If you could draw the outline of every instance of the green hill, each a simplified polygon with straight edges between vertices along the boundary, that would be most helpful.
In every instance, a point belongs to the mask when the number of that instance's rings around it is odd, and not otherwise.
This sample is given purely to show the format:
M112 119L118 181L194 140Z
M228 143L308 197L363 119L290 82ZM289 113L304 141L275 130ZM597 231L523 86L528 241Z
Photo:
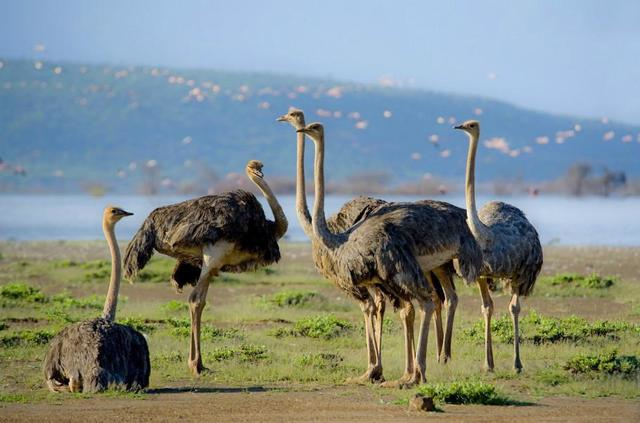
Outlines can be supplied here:
M482 120L484 144L479 154L478 177L482 180L503 179L548 180L560 176L575 161L624 171L636 177L640 172L640 128L629 125L535 112L490 99L457 96L427 91L364 85L291 76L195 70L3 60L0 70L0 156L4 161L0 179L1 189L76 190L91 184L104 185L125 192L134 192L146 178L166 179L165 184L186 186L204 178L214 180L231 172L241 172L248 159L256 158L264 161L268 175L293 176L295 169L295 136L292 128L274 121L292 105L304 109L309 122L316 120L325 122L327 142L327 176L336 181L362 171L392 175L394 183L417 179L426 173L457 180L463 176L467 144L465 136L451 129L451 122L474 118ZM27 176L14 174L17 165L24 167ZM158 165L151 170L144 165L153 159Z

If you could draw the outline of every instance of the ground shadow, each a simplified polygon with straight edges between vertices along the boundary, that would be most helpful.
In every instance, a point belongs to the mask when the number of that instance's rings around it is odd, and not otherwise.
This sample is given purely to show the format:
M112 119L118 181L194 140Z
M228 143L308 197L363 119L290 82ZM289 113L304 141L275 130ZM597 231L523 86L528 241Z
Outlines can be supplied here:
M165 394L188 393L241 393L245 392L254 393L276 391L280 389L276 388L272 388L260 386L249 386L247 387L171 387L147 389L144 393L151 394Z

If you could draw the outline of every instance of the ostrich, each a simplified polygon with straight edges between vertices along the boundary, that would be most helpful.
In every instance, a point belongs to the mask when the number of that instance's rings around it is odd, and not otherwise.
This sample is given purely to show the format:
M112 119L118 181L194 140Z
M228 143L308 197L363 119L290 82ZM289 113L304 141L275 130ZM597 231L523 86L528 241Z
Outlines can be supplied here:
M254 195L242 190L207 196L155 209L146 219L128 246L125 255L125 278L132 280L146 264L155 250L178 260L172 276L172 282L180 289L186 284L196 285L189 297L189 304L191 323L191 336L188 366L195 375L199 375L203 370L200 345L201 318L211 277L216 277L219 271L238 272L246 271L276 262L281 258L277 242L286 232L288 223L282 208L263 177L261 161L250 160L246 167L247 176L260 189L270 205L275 221L267 221L262 207Z
M312 123L297 131L310 136L315 145L314 177L315 198L312 221L313 237L315 260L321 273L349 295L359 302L364 315L369 367L359 379L374 381L382 379L382 368L380 358L380 332L376 334L375 321L376 305L367 288L377 288L391 298L397 298L400 303L405 339L406 366L405 373L398 382L402 387L425 382L426 360L426 348L430 319L435 307L432 300L433 291L422 272L423 268L434 269L455 258L459 259L461 272L467 281L474 281L481 264L479 249L463 219L456 218L455 208L447 203L428 201L409 203L384 204L371 211L365 219L358 220L353 226L341 232L333 233L328 226L324 214L324 127L319 123ZM417 348L414 354L413 315L412 300L417 300L421 313L420 331Z
M510 287L512 296L509 306L514 332L514 369L519 373L522 369L519 350L519 337L518 318L520 310L519 297L528 295L532 290L543 263L543 254L538 234L523 212L514 206L501 202L489 202L478 213L475 201L475 160L480 130L479 121L470 120L454 128L464 131L469 137L469 146L466 172L465 195L467 211L467 221L471 231L482 248L483 262L481 274L478 281L482 302L482 311L485 323L485 366L490 372L494 367L490 324L493 311L493 303L488 289L495 278L507 280Z
M121 276L120 252L115 235L115 224L122 218L133 214L116 207L109 206L104 209L102 227L111 252L112 266L111 277L102 317L78 323L65 328L52 339L43 367L46 382L49 389L54 392L94 392L101 391L113 386L130 390L139 390L148 386L150 371L149 353L147 343L143 335L131 327L114 323Z
M454 271L453 267L450 263L436 269L432 272L427 269L423 269L426 278L433 286L437 294L435 305L436 352L438 361L445 362L451 355L451 343L445 344L445 354L441 354L443 339L451 339L451 336L443 337L441 314L442 302L447 305L447 332L451 333L453 326L453 319L457 302L457 297L452 277ZM389 204L385 201L368 197L359 197L344 204L339 212L329 218L327 223L331 232L338 233L346 230L360 220L366 218L369 213L379 206ZM305 136L303 132L297 132L297 153L296 210L299 222L306 235L313 240L311 219L306 200L304 158L305 144L304 146ZM375 320L375 334L377 348L381 349L381 334L385 305L384 297L380 289L373 289L376 307ZM287 122L297 130L305 127L304 111L291 107L288 113L276 119L280 122ZM320 244L312 242L314 253L314 261L317 267L323 263L318 257ZM399 303L397 298L388 298L396 307ZM460 214L464 220L464 213Z

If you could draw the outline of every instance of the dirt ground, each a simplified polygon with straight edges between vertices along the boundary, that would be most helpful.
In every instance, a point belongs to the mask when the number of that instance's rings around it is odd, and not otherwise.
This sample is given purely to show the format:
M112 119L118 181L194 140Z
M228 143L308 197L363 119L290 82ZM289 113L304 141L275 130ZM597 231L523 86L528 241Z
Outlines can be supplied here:
M365 387L334 387L313 391L294 392L272 391L259 387L246 389L220 387L193 391L177 392L171 389L153 391L144 400L136 399L98 398L67 401L56 404L12 404L0 410L0 422L43 422L47 421L94 422L114 421L125 422L166 421L197 422L205 421L228 422L338 421L345 422L374 421L378 422L421 421L425 419L444 421L489 422L511 421L526 422L558 421L569 422L627 422L640 421L640 403L616 399L546 398L538 400L532 405L505 406L445 405L442 412L429 413L409 411L408 406L395 405L385 401L383 394L378 395L378 390Z

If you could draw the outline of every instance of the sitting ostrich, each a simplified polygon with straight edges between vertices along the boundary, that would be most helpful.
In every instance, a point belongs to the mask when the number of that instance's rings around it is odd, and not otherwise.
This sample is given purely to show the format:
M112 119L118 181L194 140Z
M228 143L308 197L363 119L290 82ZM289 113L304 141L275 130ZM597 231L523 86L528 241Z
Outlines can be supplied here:
M475 280L481 262L479 249L465 222L457 216L456 208L446 203L431 201L408 203L383 204L368 213L366 218L357 220L354 225L343 231L334 232L328 227L324 213L324 127L318 123L312 123L297 131L309 135L315 145L314 179L315 183L315 199L312 220L314 260L319 271L350 296L359 302L364 315L369 367L359 379L363 381L382 380L382 369L380 357L381 331L376 332L375 321L377 307L369 292L370 288L378 289L386 295L399 301L405 337L406 366L404 375L398 382L402 387L425 382L426 360L426 348L430 319L435 307L432 300L433 291L421 269L434 269L458 258L463 276L469 281ZM417 301L421 311L420 333L417 348L414 354L413 315L412 300Z
M512 294L509 310L512 318L514 334L514 369L519 373L522 368L519 350L519 337L518 318L520 310L519 297L528 295L532 290L543 263L543 254L537 231L527 219L524 213L514 206L501 202L489 202L478 213L475 201L475 161L480 129L479 121L470 120L454 128L464 131L468 135L469 145L466 175L465 194L468 224L474 236L482 248L483 262L481 274L478 283L482 300L482 311L485 322L485 367L491 371L494 367L490 324L493 311L493 304L488 287L493 284L493 279L502 279L507 281Z
M147 343L143 335L129 326L114 323L121 276L121 267L120 252L115 235L115 224L122 218L133 214L116 207L108 207L103 210L103 230L109 246L112 262L111 277L102 317L78 323L65 328L52 339L49 350L45 358L43 369L48 388L54 392L97 392L112 387L130 390L139 390L148 386L150 371L149 353Z
M453 319L457 302L457 297L453 280L454 269L451 262L435 269L423 269L423 273L436 292L435 305L436 352L438 361L445 362L451 355L451 343L444 345L444 354L442 354L443 339L451 339L451 336L443 336L443 332L441 315L442 303L444 303L448 311L447 316L447 334L453 330ZM342 205L341 209L327 220L327 224L331 232L336 233L345 231L359 221L366 218L375 208L390 204L384 200L367 197L358 197ZM305 143L305 136L304 132L297 132L296 194L296 210L299 222L306 235L313 240L313 234L311 218L306 199L306 187L304 163ZM374 299L375 310L374 323L376 346L380 354L381 346L381 337L383 318L385 310L385 297L381 290L375 287L371 289ZM276 119L280 122L287 122L297 130L305 127L304 111L291 107L288 113ZM314 263L318 269L323 265L321 243L312 242ZM396 309L400 304L399 298L392 298L386 295ZM466 215L461 208L458 212L458 218L464 221ZM409 316L413 316L413 309L404 310ZM412 303L404 305L410 308ZM374 362L369 366L375 366Z
M196 285L189 297L189 304L191 323L191 336L188 366L196 376L203 372L200 344L201 317L211 278L217 276L219 271L232 272L243 272L276 262L280 259L280 251L277 242L286 232L288 223L282 208L263 177L261 162L253 160L246 165L247 176L260 189L270 205L275 221L267 220L263 209L256 197L247 191L241 190L206 196L155 209L146 219L127 247L124 261L126 278L132 280L147 263L155 250L178 260L172 276L172 281L180 289L186 284Z

